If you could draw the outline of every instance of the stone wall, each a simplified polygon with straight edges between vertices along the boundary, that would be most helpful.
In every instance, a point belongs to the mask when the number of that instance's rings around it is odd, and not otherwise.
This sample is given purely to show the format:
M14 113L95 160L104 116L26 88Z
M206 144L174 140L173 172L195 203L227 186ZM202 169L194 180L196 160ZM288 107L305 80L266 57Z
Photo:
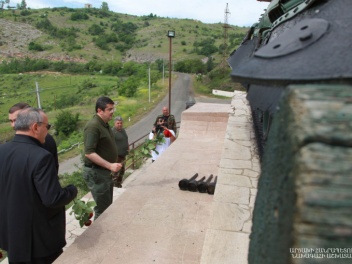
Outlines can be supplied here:
M262 168L253 215L253 222L249 252L249 263L269 263L273 264L294 263L352 263L352 254L330 259L328 253L338 253L336 249L348 248L347 253L351 253L352 237L352 105L352 86L303 85L289 86L281 102L280 107L273 121L263 159ZM318 251L322 248L329 251ZM303 253L315 255L300 255Z

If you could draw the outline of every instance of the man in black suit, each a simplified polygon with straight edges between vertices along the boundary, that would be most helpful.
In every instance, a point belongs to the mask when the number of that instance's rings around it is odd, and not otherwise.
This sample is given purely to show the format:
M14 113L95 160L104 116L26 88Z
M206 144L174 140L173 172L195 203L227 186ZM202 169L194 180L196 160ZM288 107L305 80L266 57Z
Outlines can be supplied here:
M56 143L53 137L48 133L45 139L45 144L44 142L43 147L47 150L53 155L57 171L58 173L59 167L58 156ZM20 111L26 108L30 107L30 105L26 103L22 102L18 103L17 103L10 108L9 111L8 118L12 127L14 128L14 126L17 116L19 112Z
M42 110L33 108L26 108L18 113L14 127L16 134L13 141L0 145L0 210L1 214L0 225L0 247L8 252L9 263L52 263L62 252L62 248L66 245L65 236L65 212L61 209L76 197L77 193L76 187L71 185L61 188L57 175L53 156L42 147L49 129L48 118Z

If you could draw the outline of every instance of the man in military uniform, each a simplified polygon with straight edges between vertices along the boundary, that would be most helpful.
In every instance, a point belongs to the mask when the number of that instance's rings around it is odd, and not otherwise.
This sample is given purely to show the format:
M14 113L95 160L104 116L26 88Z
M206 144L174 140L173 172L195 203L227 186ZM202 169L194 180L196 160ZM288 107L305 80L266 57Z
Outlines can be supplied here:
M164 121L164 126L165 126L169 129L173 130L174 133L177 134L177 130L176 123L174 115L170 114L169 111L168 107L164 106L162 110L163 114L162 115L158 115L154 123L154 126L156 126L159 119L163 119Z
M96 203L94 210L96 219L112 204L113 194L113 181L110 173L116 173L121 169L122 165L117 162L118 153L113 134L108 123L112 118L114 110L114 103L109 97L100 97L96 102L96 114L86 125L84 129L84 159L83 176L89 188Z
M122 167L118 173L114 173L113 177L114 185L114 186L118 188L122 188L123 177L125 172L125 164L124 162L128 153L129 149L128 136L125 129L123 127L123 120L121 116L116 116L114 120L114 126L112 130L118 151L118 158L117 162L122 163Z

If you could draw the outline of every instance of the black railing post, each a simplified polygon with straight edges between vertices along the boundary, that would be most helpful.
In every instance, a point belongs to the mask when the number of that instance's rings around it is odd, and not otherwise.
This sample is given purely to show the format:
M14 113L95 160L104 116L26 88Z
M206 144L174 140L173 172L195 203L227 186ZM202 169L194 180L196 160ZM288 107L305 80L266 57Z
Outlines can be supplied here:
M135 165L135 153L133 153L132 160L132 167L133 171L135 168L134 163ZM134 151L134 141L132 144L132 148Z

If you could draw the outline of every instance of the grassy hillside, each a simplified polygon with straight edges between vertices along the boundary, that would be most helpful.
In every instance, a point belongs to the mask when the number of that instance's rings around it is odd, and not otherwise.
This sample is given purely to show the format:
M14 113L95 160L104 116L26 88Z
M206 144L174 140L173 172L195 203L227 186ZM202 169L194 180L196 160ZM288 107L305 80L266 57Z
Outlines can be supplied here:
M202 58L206 56L197 54L194 44L210 39L216 48L223 44L223 27L222 23L212 24L205 24L201 22L189 19L174 19L157 17L151 14L141 17L116 13L110 11L106 12L96 8L86 9L54 8L52 9L10 10L3 10L0 16L0 55L1 59L24 56L39 58L45 58L70 61L89 61L93 59L104 60L132 60L140 62L150 62L159 59L168 60L169 40L166 35L168 30L176 30L176 35L172 43L172 53L173 61L178 61L187 58ZM240 42L247 29L233 26L228 30L229 40L229 51L233 50ZM112 33L119 40L108 43L107 47L103 49L96 46L96 40L102 39ZM33 42L44 47L44 51L28 50L29 42ZM217 51L211 55L215 58L215 62L219 62L222 55Z

